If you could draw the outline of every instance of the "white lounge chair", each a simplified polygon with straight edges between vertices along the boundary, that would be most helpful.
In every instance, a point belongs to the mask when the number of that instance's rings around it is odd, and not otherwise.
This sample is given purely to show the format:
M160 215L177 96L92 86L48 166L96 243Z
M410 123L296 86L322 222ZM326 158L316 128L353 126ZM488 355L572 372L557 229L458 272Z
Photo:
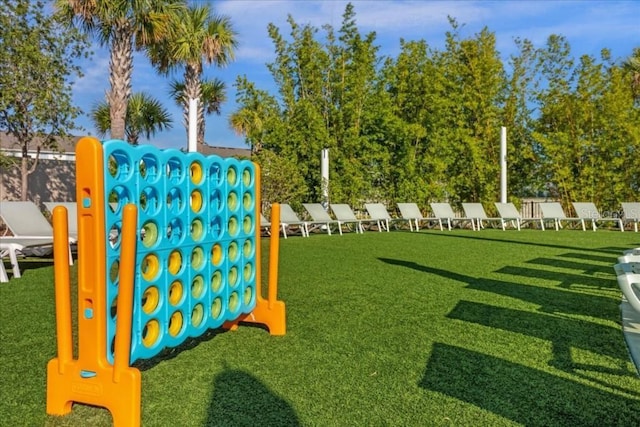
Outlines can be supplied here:
M403 218L392 218L386 208L384 204L380 203L365 203L365 208L371 219L376 221L378 227L378 231L382 231L384 228L388 233L390 224L397 222L408 221Z
M265 233L266 235L270 235L271 226L271 222L265 217L263 213L260 213L260 225L261 231Z
M434 214L435 219L438 221L441 231L443 230L443 222L446 222L449 232L456 223L461 227L467 222L471 222L472 228L475 229L474 222L470 218L462 217L456 217L455 213L449 203L430 203L430 206Z
M331 211L332 211L336 219L340 221L349 228L349 224L355 224L355 233L364 233L364 228L363 224L369 223L370 224L377 224L377 220L370 219L364 218L358 218L353 211L351 207L347 204L330 204Z
M538 222L541 224L541 228L543 228L542 219L540 218L523 218L518 210L513 203L504 203L494 202L495 205L499 213L501 221L502 229L505 231L507 222L511 222L519 232L521 230L521 226L528 222Z
M26 250L33 251L44 250L49 253L52 249L53 235L53 228L37 206L33 202L27 201L2 201L0 204L0 217L12 235L0 237L3 257L9 256L14 273L14 277L20 277L19 267L17 261L18 253L23 254ZM71 251L71 244L77 242L77 238L69 236L69 261L71 265L73 261Z
M69 236L77 240L78 236L77 208L77 202L43 202L46 208L53 216L53 209L57 206L62 206L67 209L68 219L68 228Z
M492 218L488 217L481 203L462 203L463 210L465 214L465 217L470 218L472 223L472 228L479 231L480 229L484 228L483 221L489 222L502 223L501 218L496 217ZM475 227L473 226L475 221Z
M298 231L304 237L309 237L308 226L308 222L301 220L289 204L284 204L284 203L280 205L280 219L281 229L283 233L284 238L287 239L287 231L292 232Z
M408 221L410 226L410 230L414 232L414 225L415 227L415 231L419 231L420 227L419 228L420 223L430 223L436 220L433 218L428 218L423 216L420 209L416 203L397 203L398 208L400 212L402 218Z
M640 262L628 262L616 264L614 267L617 277L618 284L626 300L634 310L640 313Z
M628 224L633 224L635 232L638 232L640 220L640 202L625 202L621 203L623 211L623 226L626 226Z
M624 231L624 226L621 218L615 217L602 217L600 213L594 203L588 202L572 202L575 211L578 218L582 219L583 228L585 228L585 221L590 221L594 232L597 228L596 222L616 222L621 231Z
M18 260L18 254L22 254L27 249L39 249L46 248L52 250L53 240L51 239L30 238L26 237L18 238L10 236L2 236L0 239L0 282L6 282L9 280L2 259L8 257L10 261L13 275L14 278L21 278L21 273Z
M542 212L542 217L543 231L544 229L544 223L549 221L553 221L556 232L562 227L562 222L576 222L581 224L583 231L586 231L586 227L583 219L575 217L567 217L560 203L558 202L543 202L539 204Z
M312 220L308 222L308 230L311 231L314 229L318 228L326 230L329 235L331 235L331 228L334 227L338 230L340 235L342 235L341 221L333 219L320 203L303 203L304 208L310 216Z

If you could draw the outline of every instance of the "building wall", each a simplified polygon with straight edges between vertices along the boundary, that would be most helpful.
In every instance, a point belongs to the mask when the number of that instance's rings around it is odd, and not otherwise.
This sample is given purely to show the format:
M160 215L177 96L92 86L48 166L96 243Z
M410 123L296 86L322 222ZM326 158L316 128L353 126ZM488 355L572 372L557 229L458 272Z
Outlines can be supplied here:
M46 160L40 159L36 169L28 178L29 182L28 189L29 192L28 199L39 204L46 201L75 201L76 196L75 175L75 162L71 161L57 160ZM20 169L15 167L9 168L0 167L0 200L20 200L21 177Z

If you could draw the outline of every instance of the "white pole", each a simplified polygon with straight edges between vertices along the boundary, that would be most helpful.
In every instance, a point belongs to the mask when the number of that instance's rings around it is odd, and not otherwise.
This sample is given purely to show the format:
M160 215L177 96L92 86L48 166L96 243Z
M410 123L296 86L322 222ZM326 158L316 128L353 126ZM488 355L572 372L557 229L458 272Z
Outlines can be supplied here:
M507 203L507 129L503 126L501 129L500 152L500 157L501 173L500 177L501 191L501 195L500 199L501 203Z
M188 152L197 152L197 111L198 99L189 98L189 111L188 118L189 122L188 125Z
M322 149L321 158L321 179L323 202L323 206L328 210L329 196L329 148Z

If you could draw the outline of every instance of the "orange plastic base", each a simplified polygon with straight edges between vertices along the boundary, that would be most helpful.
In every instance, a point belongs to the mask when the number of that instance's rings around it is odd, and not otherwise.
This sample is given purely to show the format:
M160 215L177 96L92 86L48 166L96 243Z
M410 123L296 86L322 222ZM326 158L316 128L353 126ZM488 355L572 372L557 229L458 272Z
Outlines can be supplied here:
M83 371L79 363L75 360L60 366L58 358L54 358L47 364L47 383L46 410L49 415L64 415L70 413L73 403L82 403L106 408L111 412L114 426L129 426L136 427L140 425L141 391L141 376L139 370L131 367L123 369L120 373L118 383L113 380L114 374L112 366L108 365L103 368L92 377L83 377Z
M256 303L256 306L252 312L237 319L231 322L226 322L223 326L224 329L236 330L240 322L264 324L267 327L271 335L281 336L286 334L286 316L285 303L282 301L275 301L269 304L269 301L259 298Z

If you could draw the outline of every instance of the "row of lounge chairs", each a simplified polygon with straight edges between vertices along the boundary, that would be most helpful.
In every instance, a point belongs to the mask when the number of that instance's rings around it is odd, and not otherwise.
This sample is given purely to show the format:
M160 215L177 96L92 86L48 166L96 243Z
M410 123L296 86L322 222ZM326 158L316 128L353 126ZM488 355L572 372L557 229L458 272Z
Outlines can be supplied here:
M640 220L640 202L622 203L623 216L602 216L594 203L580 202L572 203L577 217L568 217L559 202L540 202L541 216L533 218L523 217L513 203L496 203L494 203L499 216L489 217L481 203L462 203L463 215L457 215L449 203L430 203L433 216L424 216L416 203L397 203L399 215L393 217L382 203L365 203L366 216L357 216L348 204L330 204L327 209L320 203L303 203L305 215L301 217L287 204L281 204L280 230L286 239L288 234L297 233L307 238L312 230L319 229L330 234L337 231L341 235L346 230L362 233L366 229L376 229L380 231L389 231L391 225L399 227L405 224L412 231L419 231L421 225L436 226L443 230L450 230L455 227L470 228L475 231L483 229L488 225L494 224L505 230L510 227L519 230L529 223L545 231L550 225L555 231L572 222L586 232L588 224L593 231L597 230L598 224L609 223L623 231L630 225L637 233ZM262 215L261 225L266 231L271 223Z

